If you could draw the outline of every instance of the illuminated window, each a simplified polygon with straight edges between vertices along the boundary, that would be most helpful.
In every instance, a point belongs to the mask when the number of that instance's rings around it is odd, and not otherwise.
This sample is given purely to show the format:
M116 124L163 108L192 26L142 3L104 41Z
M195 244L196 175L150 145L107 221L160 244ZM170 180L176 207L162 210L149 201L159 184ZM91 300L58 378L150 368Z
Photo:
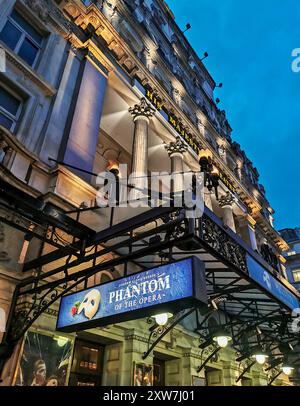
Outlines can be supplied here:
M295 251L291 251L287 253L288 256L292 256L296 255L296 252Z
M292 270L292 274L293 276L294 282L300 282L300 269L294 269L296 270Z
M8 19L5 25L0 34L0 40L2 41L10 48L15 52L26 62L31 66L34 66L42 46L43 36L29 23L16 11L14 10Z

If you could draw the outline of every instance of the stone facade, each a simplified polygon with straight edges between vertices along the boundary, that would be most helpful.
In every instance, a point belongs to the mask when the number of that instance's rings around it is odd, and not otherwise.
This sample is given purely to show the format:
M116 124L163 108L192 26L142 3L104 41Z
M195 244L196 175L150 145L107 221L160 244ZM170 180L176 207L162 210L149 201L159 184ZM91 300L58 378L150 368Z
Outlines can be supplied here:
M30 66L22 57L17 46L13 49L2 41L7 57L7 70L0 77L0 87L20 102L20 114L13 118L15 126L0 126L0 177L37 200L41 197L66 211L81 207L94 207L97 191L93 172L105 171L110 160L118 164L127 163L135 173L157 170L171 171L180 175L184 170L198 170L198 157L191 145L198 145L209 152L215 165L220 169L224 181L220 183L220 202L206 190L205 203L234 233L238 234L251 249L260 253L261 245L266 244L278 260L274 271L285 277L280 257L281 251L289 247L273 227L272 220L273 211L266 198L264 189L259 183L259 174L239 145L232 141L232 131L224 111L219 110L214 99L215 82L181 32L165 2L161 0L135 1L119 0L101 1L0 0L0 33L11 18L14 9L43 37L35 62ZM16 282L23 280L22 263L53 250L48 243L42 244L39 238L24 239L24 230L33 230L40 235L50 232L32 221L19 218L17 222L23 230L11 228L7 222L0 223L0 306L7 318ZM141 354L146 350L148 334L146 320L140 320L93 331L106 343L102 385L132 385L133 362L141 362ZM165 385L192 385L194 377L204 378L204 370L199 374L196 370L204 359L198 346L200 337L178 325L172 334L167 335L155 350L165 361ZM242 370L234 361L236 355L232 349L220 351L219 356L208 364L205 377L209 385L267 384L268 375L257 365L244 378L249 380L236 382L236 378ZM3 373L4 385L14 384L21 342L7 364ZM96 212L88 212L81 221L96 231L109 226L108 218ZM44 314L34 323L34 328L55 333L55 317ZM1 209L1 217L15 222L17 214ZM182 190L182 178L175 176L174 191ZM173 125L160 113L161 107L173 117ZM58 242L71 242L71 236L60 234ZM282 376L276 383L288 383ZM152 363L152 355L145 362ZM147 98L147 88L152 96ZM174 128L174 116L178 120Z

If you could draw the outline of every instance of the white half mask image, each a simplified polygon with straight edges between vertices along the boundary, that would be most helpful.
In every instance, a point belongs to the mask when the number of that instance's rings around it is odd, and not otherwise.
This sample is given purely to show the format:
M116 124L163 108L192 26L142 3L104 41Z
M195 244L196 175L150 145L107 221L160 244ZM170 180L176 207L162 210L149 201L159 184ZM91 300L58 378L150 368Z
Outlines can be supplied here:
M78 309L78 314L80 314L83 310L85 317L86 317L90 320L94 317L97 312L99 308L101 297L100 293L98 290L94 289L89 292L86 295L80 305Z

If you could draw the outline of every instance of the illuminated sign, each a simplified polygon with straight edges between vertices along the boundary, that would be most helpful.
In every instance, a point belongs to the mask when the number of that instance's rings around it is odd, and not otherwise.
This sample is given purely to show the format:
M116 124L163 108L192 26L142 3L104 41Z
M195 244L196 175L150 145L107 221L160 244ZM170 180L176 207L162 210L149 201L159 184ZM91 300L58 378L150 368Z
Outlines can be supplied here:
M253 258L249 255L247 255L247 262L249 274L258 284L264 288L273 296L283 303L292 310L299 308L299 301L297 297L290 291L278 280L269 272Z
M168 111L162 103L162 102L151 90L147 89L145 89L145 95L148 100L155 106L158 111L162 111L162 110L167 114L168 120L168 121L177 132L184 140L194 151L198 156L202 148L201 147L194 139L194 137L186 131L180 123L178 119Z
M97 327L145 317L161 313L169 312L174 313L201 303L207 303L207 299L204 264L197 257L191 257L180 261L171 263L138 273L62 297L57 323L57 330L69 332Z
M154 94L151 90L147 89L146 90L146 94L145 94L148 100L155 106L157 110L161 111L163 107L162 101L156 96Z
M178 133L194 151L199 155L200 152L202 148L194 141L192 136L188 133L186 131L182 126L177 119L170 115L169 114L168 119L169 123L173 126Z
M236 193L236 189L235 187L230 181L226 175L220 171L219 172L219 178L222 182L231 192Z

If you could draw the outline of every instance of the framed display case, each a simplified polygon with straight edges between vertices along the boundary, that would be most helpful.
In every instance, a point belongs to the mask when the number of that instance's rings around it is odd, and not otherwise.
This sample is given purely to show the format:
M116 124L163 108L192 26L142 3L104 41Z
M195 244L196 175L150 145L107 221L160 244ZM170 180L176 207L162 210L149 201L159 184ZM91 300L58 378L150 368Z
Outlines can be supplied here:
M26 334L24 338L14 378L14 385L19 386L67 386L70 372L73 347L74 340L68 337L41 330L34 329L30 329Z
M133 368L133 386L153 386L153 365L140 363L135 363L134 361Z

